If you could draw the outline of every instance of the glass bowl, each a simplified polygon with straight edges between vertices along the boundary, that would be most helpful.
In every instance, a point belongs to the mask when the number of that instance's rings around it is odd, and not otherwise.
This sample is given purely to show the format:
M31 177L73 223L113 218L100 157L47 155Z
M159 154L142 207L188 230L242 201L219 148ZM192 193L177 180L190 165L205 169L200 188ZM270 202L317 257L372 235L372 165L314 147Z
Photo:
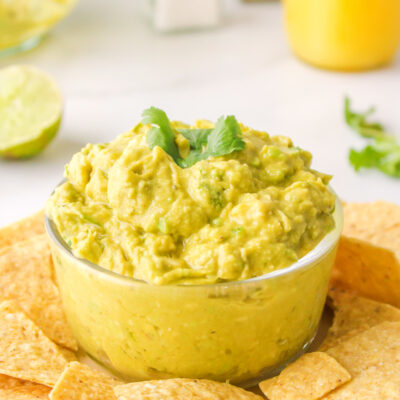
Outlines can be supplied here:
M37 45L45 34L57 23L67 15L78 0L0 0L0 56L4 56L14 54L18 52L28 50Z
M46 225L66 316L73 332L81 347L92 357L127 381L176 377L205 378L222 381L226 380L244 386L252 385L265 378L276 374L290 362L306 351L315 336L324 306L330 276L343 223L342 207L338 199L334 215L336 225L313 250L291 266L251 279L226 283L192 286L167 285L157 286L112 272L85 260L76 258L60 236L51 220L46 216Z

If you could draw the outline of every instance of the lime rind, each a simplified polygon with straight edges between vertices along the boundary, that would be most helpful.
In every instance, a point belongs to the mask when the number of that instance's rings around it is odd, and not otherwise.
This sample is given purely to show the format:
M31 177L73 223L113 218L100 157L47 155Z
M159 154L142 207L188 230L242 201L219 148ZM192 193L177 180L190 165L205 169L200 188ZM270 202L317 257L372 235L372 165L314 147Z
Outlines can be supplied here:
M61 116L55 124L44 130L40 136L33 140L26 143L16 144L15 146L4 149L0 149L0 155L5 158L30 158L38 154L46 148L56 135L59 129L61 122Z

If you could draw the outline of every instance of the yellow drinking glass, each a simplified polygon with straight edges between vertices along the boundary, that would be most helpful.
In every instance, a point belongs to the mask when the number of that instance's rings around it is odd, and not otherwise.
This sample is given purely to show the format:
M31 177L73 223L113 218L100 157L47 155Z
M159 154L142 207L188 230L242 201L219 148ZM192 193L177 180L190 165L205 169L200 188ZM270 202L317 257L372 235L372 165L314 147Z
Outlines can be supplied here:
M394 57L400 42L400 0L284 0L286 28L291 46L295 54L304 61L319 67L337 70L352 71L376 68L390 62Z
M0 0L0 56L12 54L23 50L27 50L35 46L40 40L53 26L67 15L77 0Z

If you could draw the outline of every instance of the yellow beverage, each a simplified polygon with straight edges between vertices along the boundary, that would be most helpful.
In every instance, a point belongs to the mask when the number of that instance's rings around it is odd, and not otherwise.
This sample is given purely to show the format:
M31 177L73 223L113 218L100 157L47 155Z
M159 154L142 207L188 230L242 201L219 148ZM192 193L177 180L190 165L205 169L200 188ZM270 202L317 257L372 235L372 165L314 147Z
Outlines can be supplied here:
M325 68L340 70L360 70L378 67L391 61L396 53L400 40L400 0L284 0L286 27L292 49L298 57L314 65Z
M51 28L61 19L65 17L77 0L0 0L0 51L5 50L7 51L21 46L23 48L31 47L39 38Z

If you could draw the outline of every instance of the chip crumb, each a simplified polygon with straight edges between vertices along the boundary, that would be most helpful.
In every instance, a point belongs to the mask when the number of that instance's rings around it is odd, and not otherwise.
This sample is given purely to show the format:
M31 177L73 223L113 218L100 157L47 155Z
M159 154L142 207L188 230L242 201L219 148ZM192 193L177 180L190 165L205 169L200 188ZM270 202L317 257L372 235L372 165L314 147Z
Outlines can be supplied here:
M202 379L193 379L179 378L177 379L171 379L137 382L116 386L114 390L117 396L118 400L164 400L168 399L181 400L187 400L191 399L202 400L263 400L260 396L235 386L229 384Z
M16 300L25 313L39 326L48 337L58 344L75 351L78 347L67 323L62 306L58 288L54 281L53 265L49 246L46 235L38 235L29 240L16 243L0 250L0 300Z
M67 364L67 360L59 350L58 346L51 341L23 312L14 301L5 301L0 304L0 373L6 375L20 379L42 384L50 387L54 385Z
M122 383L101 372L95 370L86 365L76 362L71 362L66 368L59 378L50 395L50 400L116 400L117 398L113 390L114 386Z
M265 395L271 400L316 400L329 393L333 390L351 380L351 376L348 371L333 358L323 352L306 353L296 361L284 369L279 376L272 378L260 383L259 386Z
M6 227L0 228L0 248L6 247L15 243L29 239L36 235L45 233L44 216L44 211L42 210L26 218L16 222Z

